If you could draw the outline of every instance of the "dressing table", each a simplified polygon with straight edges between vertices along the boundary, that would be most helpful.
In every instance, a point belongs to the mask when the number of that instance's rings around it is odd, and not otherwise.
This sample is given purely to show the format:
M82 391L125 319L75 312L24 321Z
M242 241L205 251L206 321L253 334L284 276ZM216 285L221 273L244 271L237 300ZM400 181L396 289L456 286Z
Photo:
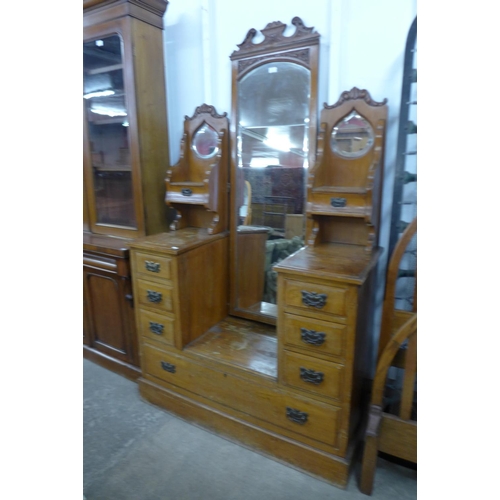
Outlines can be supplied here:
M165 203L176 212L170 231L134 240L130 246L136 321L139 340L142 374L138 381L140 394L148 401L230 439L340 487L346 486L358 439L363 408L363 383L369 374L371 306L376 265L378 260L378 216L387 105L373 101L367 92L355 89L342 95L339 102L322 110L317 152L316 109L319 34L294 17L295 33L284 37L285 23L272 22L263 29L264 40L256 45L252 40L257 31L252 29L231 56L233 72L232 122L206 103L185 119L180 162L167 171ZM267 174L266 167L281 169L281 180L293 169L296 184L281 183L285 190L300 190L304 200L270 226L257 219L267 197L284 198L277 185L258 184ZM273 303L264 292L267 278L276 280L277 292ZM291 239L285 228L286 215L299 222ZM251 212L251 221L240 216Z

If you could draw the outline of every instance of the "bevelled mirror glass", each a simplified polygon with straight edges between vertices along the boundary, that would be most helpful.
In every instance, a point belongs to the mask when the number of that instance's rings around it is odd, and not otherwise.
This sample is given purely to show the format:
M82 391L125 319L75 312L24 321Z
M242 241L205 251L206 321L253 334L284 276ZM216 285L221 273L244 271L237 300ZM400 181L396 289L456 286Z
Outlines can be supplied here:
M333 128L331 138L331 146L333 151L340 156L347 158L358 158L364 155L373 146L374 140L374 132L369 122L353 110L348 116L344 118Z
M192 148L199 157L203 159L208 159L214 157L218 152L218 134L214 129L205 123L195 132L192 142Z
M232 91L231 156L231 295L230 308L233 315L274 324L276 320L277 286L274 265L304 246L306 177L307 170L314 160L316 141L318 55L319 34L296 17L292 21L296 32L285 36L286 25L280 22L269 23L261 32L265 36L262 42L255 44L252 40L258 31L250 30L245 39L231 56L233 81Z

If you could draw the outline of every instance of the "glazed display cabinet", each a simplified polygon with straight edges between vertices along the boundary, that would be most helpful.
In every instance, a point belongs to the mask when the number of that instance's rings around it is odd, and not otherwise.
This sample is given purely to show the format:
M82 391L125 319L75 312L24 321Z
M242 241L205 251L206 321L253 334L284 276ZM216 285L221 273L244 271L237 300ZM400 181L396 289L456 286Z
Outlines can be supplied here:
M134 238L165 231L168 226L168 213L164 201L164 180L168 159L168 146L162 29L164 15L168 2L164 0L83 0L83 163L84 215L83 226L84 356L134 379L139 375L139 362L135 332L128 245Z

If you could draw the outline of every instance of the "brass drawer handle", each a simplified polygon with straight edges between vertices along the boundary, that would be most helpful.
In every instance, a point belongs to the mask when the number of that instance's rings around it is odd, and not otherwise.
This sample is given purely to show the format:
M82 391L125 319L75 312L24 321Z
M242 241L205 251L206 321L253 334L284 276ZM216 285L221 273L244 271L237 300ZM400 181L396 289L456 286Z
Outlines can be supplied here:
M151 261L145 261L145 267L147 271L158 273L160 272L160 263L158 263Z
M291 407L286 407L286 415L288 419L294 422L302 425L303 424L308 421L308 415L306 412L302 412L296 409L290 408Z
M162 335L164 330L164 325L162 324L150 321L149 324L149 328L151 332L157 335Z
M171 373L175 373L176 372L176 368L175 365L172 364L164 361L161 361L161 365L162 369L166 371Z
M147 291L147 297L148 301L155 303L157 303L161 302L162 298L162 294L159 292L148 290Z
M302 301L305 305L313 307L320 309L324 307L326 303L327 298L327 294L321 294L313 292L310 292L302 290Z
M325 375L321 372L316 372L316 371L300 367L300 377L303 381L315 384L316 385L320 384L323 380Z
M306 343L317 346L322 345L325 341L326 334L323 332L318 332L313 330L309 330L305 328L301 328L301 340Z

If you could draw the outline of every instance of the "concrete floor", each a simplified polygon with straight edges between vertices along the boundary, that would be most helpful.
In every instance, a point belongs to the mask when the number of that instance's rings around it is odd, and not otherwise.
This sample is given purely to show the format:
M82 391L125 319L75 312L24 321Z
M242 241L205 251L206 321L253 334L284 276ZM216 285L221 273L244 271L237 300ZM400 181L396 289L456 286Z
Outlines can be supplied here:
M83 492L87 500L304 500L368 499L357 489L357 468L351 476L347 489L343 490L290 468L179 419L165 411L141 400L136 384L87 360L83 360L83 411ZM416 471L379 458L372 499L408 500L417 498Z

